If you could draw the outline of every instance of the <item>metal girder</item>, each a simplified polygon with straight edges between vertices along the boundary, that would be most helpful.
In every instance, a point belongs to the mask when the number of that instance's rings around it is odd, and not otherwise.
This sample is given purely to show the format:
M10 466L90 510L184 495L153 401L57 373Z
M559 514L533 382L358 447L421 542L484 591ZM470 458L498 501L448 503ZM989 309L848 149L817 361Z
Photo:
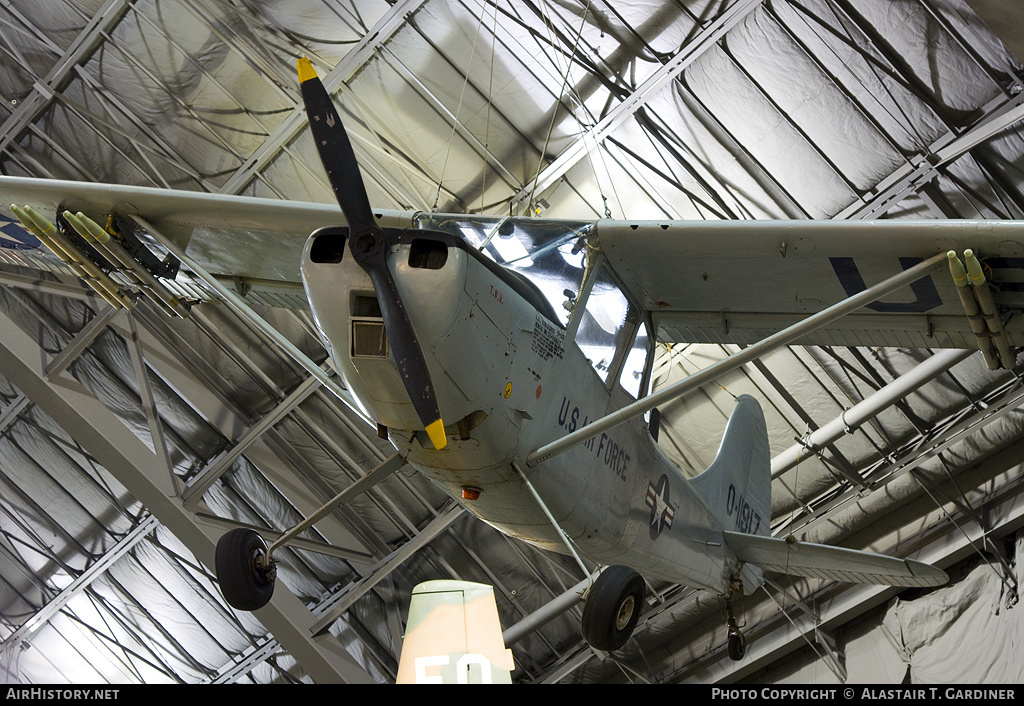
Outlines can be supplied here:
M350 409L361 416L361 412L349 393L345 390L325 371L251 309L242 298L223 285L157 229L139 216L133 216L133 220L148 233L154 237L200 279L239 316L251 324L278 347L281 351L306 370ZM367 424L372 425L367 419Z
M72 598L84 590L114 563L147 537L159 524L155 517L151 516L143 521L117 543L97 561L90 566L68 586L19 627L11 636L4 640L0 649L0 658L30 638L67 604Z
M5 313L0 310L0 330L5 331L0 346L0 363L10 379L16 380L21 391L80 444L82 448L121 482L131 493L205 565L212 567L219 533L202 523L173 495L174 489L166 478L149 472L158 461L156 455L95 397L70 376L64 375L51 382L44 376L39 346ZM291 591L277 591L269 604L254 614L317 682L369 682L370 677L332 636L315 637L310 629L316 618Z
M909 452L893 459L882 458L878 463L863 472L871 488L876 491L921 467L930 460L938 458L952 446L975 434L982 432L986 426L1017 411L1024 402L1024 391L1017 383L986 400L982 407L964 415L959 415L948 424L937 425L929 436L907 445ZM826 520L829 515L845 505L864 497L863 493L852 487L813 509L805 506L805 515L791 518L783 525L774 529L779 533L784 527L787 533L793 533L818 520Z
M927 152L898 169L877 186L875 195L867 201L855 203L834 216L834 220L879 218L906 197L916 193L938 176L940 169L1017 123L1024 119L1024 90L1010 100L998 99L998 104L986 106L983 117L970 128L960 134L948 133L928 147Z
M376 569L344 591L325 601L317 607L317 620L311 629L314 634L321 634L362 596L372 589L378 583L389 575L410 557L447 529L466 512L465 507L453 506L430 522L419 534L399 547L381 562Z
M393 4L388 11L360 40L338 65L321 79L329 93L346 81L368 62L382 44L404 25L407 16L418 9L426 0L404 0ZM221 193L239 194L257 174L290 142L306 127L307 119L301 101L296 101L296 107L274 132L234 173L221 188Z
M600 571L594 571L584 579L530 614L524 617L518 622L504 630L502 636L506 646L510 646L582 602L584 593L593 583Z
M190 481L182 494L186 507L196 509L201 501L203 495L231 466L265 431L291 412L318 388L319 381L311 377L301 383L270 412L254 424L230 447L207 463L206 467Z
M774 480L799 463L801 459L813 455L843 435L852 431L904 397L975 353L976 351L953 349L937 353L908 373L901 376L877 392L870 395L850 409L844 411L840 416L819 428L803 440L773 457L771 467L771 476Z
M55 100L63 100L62 89L73 76L78 76L87 87L117 109L129 123L152 141L160 155L176 168L208 187L200 174L182 160L172 147L144 124L135 113L115 98L105 87L82 69L83 62L108 40L115 27L134 4L126 0L107 0L75 38L70 47L60 57L46 77L34 83L32 92L0 127L0 152L7 151L18 144L14 142L25 130L31 130L57 152L84 173L88 171L33 124ZM147 157L142 144L119 126L106 126L120 131L127 137L152 170L151 179L162 181L162 186L169 188L169 184ZM19 20L55 53L60 53L59 48L25 17L15 13ZM69 101L63 101L89 125L91 117ZM106 141L105 133L96 129L96 134Z
M74 284L65 283L61 281L54 281L38 277L26 276L0 270L0 285L36 292L92 302L99 301L99 297L91 290L81 285L81 280Z
M35 84L33 92L23 101L0 127L0 152L6 149L48 106L61 85L75 73L75 67L86 58L105 40L107 35L128 10L131 4L128 0L107 0L78 35L42 81ZM28 27L32 26L28 19L18 16ZM57 46L50 47L57 52Z
M140 325L137 329L141 349L150 365L166 384L176 391L183 401L226 438L242 441L247 458L279 488L300 513L309 513L322 504L323 499L296 478L286 468L277 473L283 463L264 443L274 412L254 424L247 424L241 412L211 389L206 381L170 342L165 341L157 331L164 322L161 314L154 312L150 315L137 309L135 314ZM372 557L367 548L343 524L326 519L317 528L327 541L342 548L328 551L318 545L309 547L362 565L372 564ZM187 499L183 496L182 501L191 512L192 507L205 526L219 535L239 525L210 517L206 508L200 503L201 495L193 492ZM290 402L276 407L279 412L290 411L294 414L300 412ZM276 529L268 528L263 533L268 540L276 536ZM127 335L115 322L112 326L118 334Z
M284 649L272 636L257 642L257 645L244 652L228 665L220 669L217 675L210 683L221 684L226 684L234 682L271 657Z
M14 423L22 413L33 404L24 394L20 394L4 412L0 416L0 435L4 434Z
M107 325L122 310L108 305L104 304L86 326L76 334L71 343L67 346L47 364L44 372L48 380L52 380L64 372L94 341L103 332Z
M654 96L673 81L695 60L716 43L731 29L761 5L764 0L737 0L682 46L678 52L595 125L566 149L549 165L512 197L511 204L522 205L536 194L542 193L559 179L606 137L627 120Z

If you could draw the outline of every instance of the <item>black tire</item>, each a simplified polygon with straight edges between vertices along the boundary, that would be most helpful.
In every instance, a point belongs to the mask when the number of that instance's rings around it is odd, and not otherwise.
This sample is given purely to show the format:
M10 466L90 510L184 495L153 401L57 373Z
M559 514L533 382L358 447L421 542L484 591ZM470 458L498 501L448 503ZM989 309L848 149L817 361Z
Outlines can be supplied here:
M728 638L728 653L730 658L734 661L741 661L745 655L746 649L746 643L745 636L737 629L729 631Z
M624 566L614 566L607 569L595 580L584 605L581 627L583 638L594 648L605 651L614 651L622 647L629 638L639 619L643 605L645 589L644 581L638 573Z
M236 528L224 534L218 542L216 550L216 572L223 596L229 605L239 610L250 611L256 610L266 605L273 595L276 573L272 568L268 571L257 564L257 558L266 556L268 547L258 533L246 528Z

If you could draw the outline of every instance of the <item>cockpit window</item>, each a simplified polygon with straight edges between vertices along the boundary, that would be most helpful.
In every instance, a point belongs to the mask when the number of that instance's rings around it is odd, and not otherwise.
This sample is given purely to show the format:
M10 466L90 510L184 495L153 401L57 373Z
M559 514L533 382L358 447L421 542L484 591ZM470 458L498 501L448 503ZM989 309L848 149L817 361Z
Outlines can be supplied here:
M627 352L620 376L620 386L634 398L639 398L645 390L641 390L644 378L645 368L649 352L650 342L648 336L646 324L641 322L640 327L630 347Z
M634 359L630 364L636 364L636 357L633 353L636 344L631 348L626 348L637 329L639 318L639 311L630 304L605 267L601 265L595 275L594 284L584 305L585 309L576 336L577 343L593 367L605 382L609 382L611 374L616 374L623 360ZM622 385L628 392L633 388L639 391L639 380L636 384ZM643 359L638 364L642 374ZM624 371L622 377L629 377Z
M594 224L586 222L423 213L415 218L417 229L443 232L461 239L488 263L492 263L517 290L553 323L568 324L572 302L581 290L585 271L585 250L580 246ZM581 320L576 332L576 341L600 377L609 385L616 382L634 398L643 393L644 368L649 350L648 329L641 321L641 311L630 304L605 266L601 264L595 274L595 282L580 314Z

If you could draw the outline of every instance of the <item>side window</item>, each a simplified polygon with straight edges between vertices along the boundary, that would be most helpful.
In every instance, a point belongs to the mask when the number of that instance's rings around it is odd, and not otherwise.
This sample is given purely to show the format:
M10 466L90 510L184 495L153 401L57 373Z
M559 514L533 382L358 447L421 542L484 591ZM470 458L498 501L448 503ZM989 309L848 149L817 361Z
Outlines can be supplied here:
M646 324L641 323L631 346L627 352L620 376L620 386L634 398L639 398L648 352L649 342Z
M632 349L627 349L627 342L636 329L640 313L629 302L603 265L597 273L595 282L586 301L585 310L576 335L576 342L603 381L610 382L610 375L615 374L624 358L634 359L626 363L637 368L642 373L646 350L646 340L634 342ZM640 384L639 375L634 381L630 372L624 371L619 379L623 387L635 396ZM638 345L641 349L634 354Z

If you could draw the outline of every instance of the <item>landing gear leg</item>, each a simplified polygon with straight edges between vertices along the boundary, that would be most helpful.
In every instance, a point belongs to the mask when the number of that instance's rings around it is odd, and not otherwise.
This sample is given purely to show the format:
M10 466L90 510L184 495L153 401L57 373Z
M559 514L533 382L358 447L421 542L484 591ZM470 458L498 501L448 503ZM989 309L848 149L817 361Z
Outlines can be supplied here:
M604 651L613 651L622 647L629 638L638 621L643 604L645 587L642 577L636 572L624 566L612 566L601 573L590 589L585 602L581 626L582 635L591 646Z
M734 661L739 661L743 659L746 651L746 640L744 634L740 631L736 621L732 606L731 595L725 599L728 623L728 653L730 658Z

